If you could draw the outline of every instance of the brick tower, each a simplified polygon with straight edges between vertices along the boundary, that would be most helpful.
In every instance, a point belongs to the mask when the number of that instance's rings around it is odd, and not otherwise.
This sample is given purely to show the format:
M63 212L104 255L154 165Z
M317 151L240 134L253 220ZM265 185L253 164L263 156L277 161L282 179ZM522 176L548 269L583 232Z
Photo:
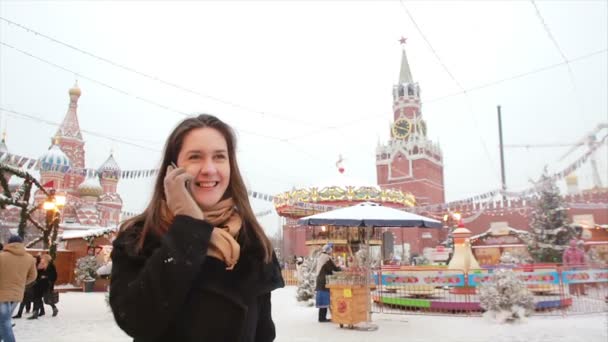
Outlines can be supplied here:
M85 165L85 157L84 142L79 125L77 112L78 100L81 95L81 90L76 83L69 91L70 102L67 112L61 125L57 131L53 139L58 145L61 150L67 155L71 163L71 167L79 169L84 169ZM76 195L76 189L85 180L85 175L71 172L65 174L63 185L70 194Z
M444 203L445 196L444 192L443 159L440 147L427 138L427 127L421 112L420 89L418 83L413 81L405 50L403 46L400 74L398 83L393 87L393 109L394 117L391 126L391 137L388 143L384 145L379 144L376 153L377 182L381 188L396 189L411 193L416 197L417 205ZM405 44L405 39L401 39L401 43Z

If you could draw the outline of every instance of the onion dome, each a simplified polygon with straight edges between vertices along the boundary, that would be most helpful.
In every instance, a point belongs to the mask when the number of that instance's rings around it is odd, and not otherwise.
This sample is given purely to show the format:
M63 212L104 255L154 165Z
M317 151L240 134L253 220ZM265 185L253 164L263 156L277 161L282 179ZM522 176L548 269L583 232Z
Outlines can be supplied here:
M58 145L54 144L49 149L40 159L40 171L44 172L47 171L58 171L64 173L70 168L70 161L68 157L61 149Z
M73 87L69 89L69 95L71 96L75 96L79 97L81 94L81 90L78 86L78 84L76 81Z
M567 176L565 178L566 184L569 185L577 185L578 183L578 179L575 173L571 173Z
M120 175L121 171L121 170L114 158L112 153L111 153L107 160L102 164L98 171L102 178L113 178L118 179Z
M78 193L82 196L86 196L99 197L103 193L103 189L97 177L89 177L77 187Z

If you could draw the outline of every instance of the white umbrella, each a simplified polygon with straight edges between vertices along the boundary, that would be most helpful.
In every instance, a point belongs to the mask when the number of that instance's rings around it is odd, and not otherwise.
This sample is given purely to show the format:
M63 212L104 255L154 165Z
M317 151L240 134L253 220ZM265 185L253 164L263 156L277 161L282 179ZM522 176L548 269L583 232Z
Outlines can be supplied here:
M379 204L371 202L365 202L353 206L338 209L301 218L298 222L303 225L326 225L343 226L386 227L416 227L441 228L442 224L440 221L400 210L383 206Z

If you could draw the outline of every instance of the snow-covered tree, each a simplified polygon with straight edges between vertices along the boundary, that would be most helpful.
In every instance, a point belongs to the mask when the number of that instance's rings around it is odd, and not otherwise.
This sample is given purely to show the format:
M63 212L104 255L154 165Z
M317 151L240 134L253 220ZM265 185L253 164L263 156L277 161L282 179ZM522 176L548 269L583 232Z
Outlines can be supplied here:
M302 264L298 266L298 274L300 275L298 281L298 287L296 291L296 299L300 302L306 302L310 306L314 305L315 290L316 282L316 274L315 270L318 254L319 256L319 250L312 252L310 257L304 258Z
M563 200L555 183L547 174L546 170L536 185L538 197L533 206L531 221L531 235L528 244L529 250L534 259L541 262L561 262L563 250L567 247L570 240L576 236L576 232L574 228L567 223L567 212Z
M489 281L480 285L479 290L480 304L482 308L486 310L486 315L497 320L502 323L521 319L530 314L534 308L534 298L532 294L521 280L517 278L517 274L510 269L500 268L494 272Z

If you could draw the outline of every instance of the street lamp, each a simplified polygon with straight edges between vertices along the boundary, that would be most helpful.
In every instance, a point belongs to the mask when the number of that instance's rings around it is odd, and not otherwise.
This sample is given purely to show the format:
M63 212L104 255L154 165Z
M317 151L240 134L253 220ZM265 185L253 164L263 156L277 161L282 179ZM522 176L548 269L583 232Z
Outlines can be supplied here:
M57 244L56 242L59 226L61 219L61 210L65 205L66 201L66 197L62 195L57 195L55 189L51 189L47 198L43 204L43 208L46 212L46 229L43 235L43 249L49 248L49 253L54 261L56 257ZM49 239L49 234L50 236L50 242Z

